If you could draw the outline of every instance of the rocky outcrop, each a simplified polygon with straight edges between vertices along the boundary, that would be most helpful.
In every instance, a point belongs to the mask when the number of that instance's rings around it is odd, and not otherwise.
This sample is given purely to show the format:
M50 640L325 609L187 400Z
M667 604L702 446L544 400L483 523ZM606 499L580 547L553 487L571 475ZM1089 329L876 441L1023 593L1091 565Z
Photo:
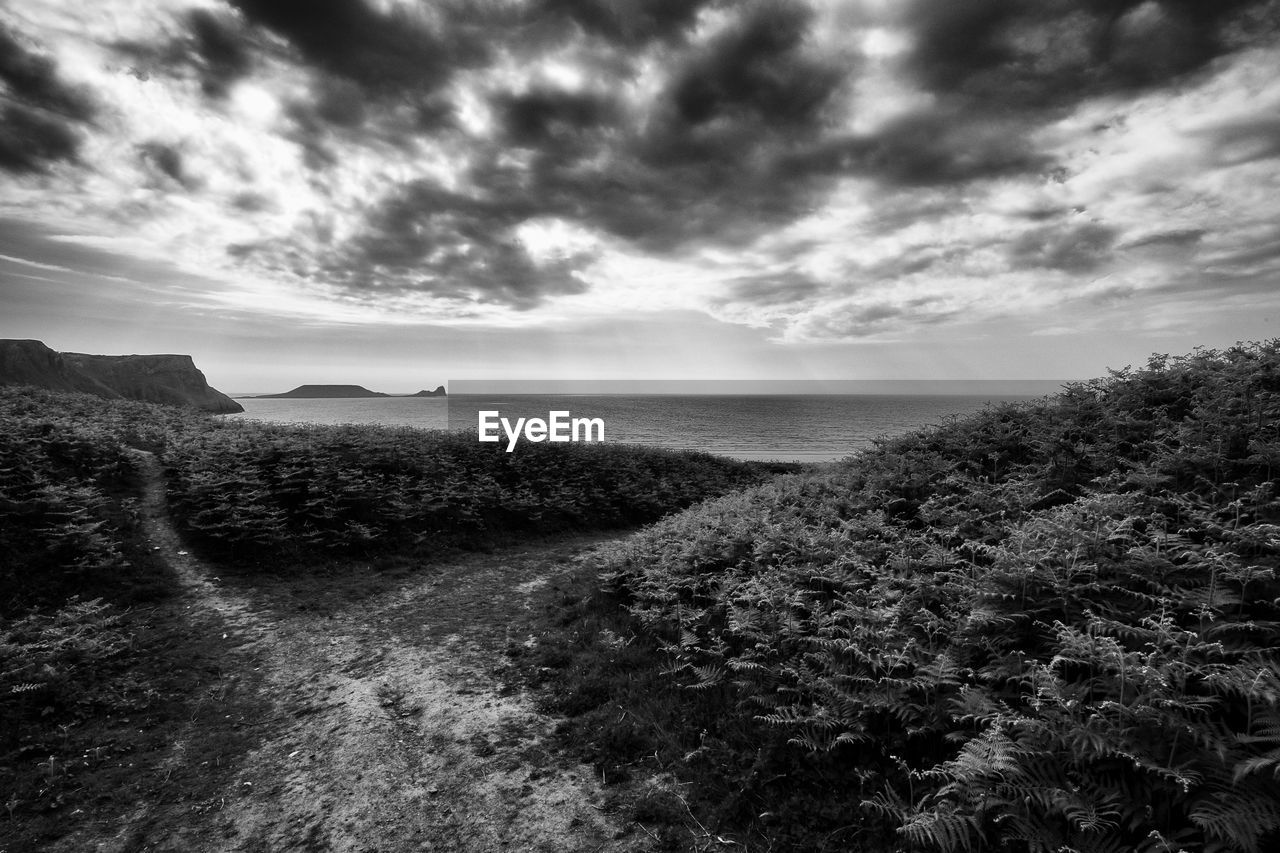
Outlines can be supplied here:
M189 405L208 412L221 413L243 412L242 406L207 384L207 380L189 355L165 354L113 356L65 353L64 358L79 371L115 391L124 398L148 402L177 405Z
M111 356L55 352L38 340L0 340L0 385L30 385L55 390L84 392L107 398L120 398L172 405L184 405L215 413L232 413L244 411L242 406L210 386L189 355L168 354Z
M439 385L433 391L422 390L410 396L417 397L443 397L447 396L446 390L443 385Z
M107 397L120 397L118 393L69 366L62 354L52 350L38 340L0 340L0 385L30 385L58 391L77 391Z
M359 398L386 397L390 395L384 393L371 391L359 385L331 385L309 384L300 386L290 391L277 394L257 395L258 398L269 399L298 398Z

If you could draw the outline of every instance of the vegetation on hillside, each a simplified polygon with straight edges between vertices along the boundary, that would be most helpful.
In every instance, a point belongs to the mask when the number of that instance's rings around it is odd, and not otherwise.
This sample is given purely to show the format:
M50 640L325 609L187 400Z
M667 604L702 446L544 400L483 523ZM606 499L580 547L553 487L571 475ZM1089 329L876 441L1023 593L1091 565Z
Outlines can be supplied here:
M244 562L295 562L316 556L430 553L434 550L564 531L603 529L640 525L709 497L767 479L764 467L703 454L604 444L522 444L511 454L498 445L478 443L473 434L368 426L278 426L232 420L178 437L166 450L172 505L194 543L220 558Z
M370 426L286 426L217 418L178 408L25 389L0 388L0 546L9 557L0 568L0 598L15 612L77 594L110 592L135 564L136 536L129 498L134 468L127 447L158 452L168 472L170 500L179 524L208 557L260 565L295 565L317 557L426 554L442 547L466 547L566 530L589 530L642 524L706 498L767 479L770 467L691 452L675 452L620 445L524 444L510 454L465 434Z
M22 613L33 607L58 604L71 596L105 596L122 603L154 596L164 584L137 538L137 521L131 502L133 467L124 446L154 446L167 427L184 422L182 411L126 401L110 403L89 396L0 388L0 555L0 617Z
M650 757L685 780L700 827L737 828L741 840L762 850L1266 851L1280 846L1280 499L1280 342L1153 360L1032 405L994 407L979 415L888 441L826 473L788 477L704 504L652 526L605 552L595 567L605 587L566 592L560 620L530 657L530 670L550 687L557 709L577 716L568 733L608 773Z

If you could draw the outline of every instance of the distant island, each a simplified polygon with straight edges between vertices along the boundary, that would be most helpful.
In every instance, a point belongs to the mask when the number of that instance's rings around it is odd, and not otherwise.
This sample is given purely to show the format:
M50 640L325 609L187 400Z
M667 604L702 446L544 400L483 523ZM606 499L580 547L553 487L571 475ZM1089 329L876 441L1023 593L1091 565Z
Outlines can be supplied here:
M362 386L345 384L305 384L283 393L276 394L256 395L256 399L368 398L405 397L442 397L447 396L445 388L442 384L432 391L422 390L414 394L404 395L395 395L372 391Z
M258 395L258 398L274 399L279 398L353 398L386 397L390 395L379 392L375 392L358 385L330 385L308 384L299 386L287 392L276 394Z

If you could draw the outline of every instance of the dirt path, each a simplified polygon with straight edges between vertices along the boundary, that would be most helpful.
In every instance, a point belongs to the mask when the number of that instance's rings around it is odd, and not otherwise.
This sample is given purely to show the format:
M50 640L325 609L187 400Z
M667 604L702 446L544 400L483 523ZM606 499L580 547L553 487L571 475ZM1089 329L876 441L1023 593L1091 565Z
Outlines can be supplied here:
M239 770L227 788L196 803L140 804L108 841L66 837L61 850L140 851L339 851L393 853L404 851L618 851L643 849L648 839L621 830L601 808L602 794L590 770L554 760L543 744L553 722L535 712L527 696L504 686L495 673L510 637L512 617L528 606L531 591L593 543L586 539L465 557L418 571L397 582L363 587L344 578L276 580L253 586L226 584L185 549L168 518L160 466L151 454L137 454L146 487L141 508L148 537L180 578L188 607L216 612L229 627L229 646L261 667L260 685L274 711L261 746L240 759ZM186 750L180 739L167 761L181 764Z

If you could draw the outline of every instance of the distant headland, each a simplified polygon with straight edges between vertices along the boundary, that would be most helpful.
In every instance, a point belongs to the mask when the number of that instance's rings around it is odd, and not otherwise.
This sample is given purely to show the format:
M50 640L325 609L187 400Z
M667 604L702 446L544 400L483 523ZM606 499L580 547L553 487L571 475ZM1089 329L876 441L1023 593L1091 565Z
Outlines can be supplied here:
M75 391L112 399L122 398L154 403L191 406L211 413L236 413L244 411L240 404L208 385L204 374L196 368L190 355L168 354L124 355L114 356L56 352L40 341L28 339L0 339L0 385L28 385L58 391Z
M430 391L424 389L413 394L403 395L395 395L372 391L360 385L340 384L304 384L286 392L275 394L255 395L255 399L297 399L336 398L374 398L399 397L447 397L446 389L441 385Z

